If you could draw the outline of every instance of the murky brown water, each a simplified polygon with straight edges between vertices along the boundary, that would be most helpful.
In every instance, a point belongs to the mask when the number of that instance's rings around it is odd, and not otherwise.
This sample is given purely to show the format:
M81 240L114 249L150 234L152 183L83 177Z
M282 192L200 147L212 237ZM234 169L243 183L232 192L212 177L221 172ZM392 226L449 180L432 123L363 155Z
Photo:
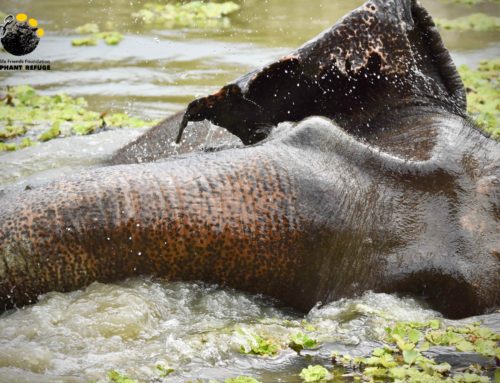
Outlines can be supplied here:
M312 362L328 362L332 348L364 353L390 320L423 320L438 315L413 300L380 294L367 294L361 298L334 303L313 311L306 316L278 307L272 302L233 291L195 284L154 282L147 279L135 279L115 285L94 284L85 290L67 294L48 294L36 305L0 316L0 382L86 382L104 379L108 370L117 369L143 381L162 381L155 367L158 363L176 369L164 382L184 382L190 379L220 379L240 375L251 375L265 382L299 382L298 372ZM126 110L132 114L161 118L179 110L194 97L212 92L224 83L289 51L327 27L363 1L331 0L242 0L242 10L232 18L232 28L201 30L186 29L170 30L138 24L129 15L140 8L142 2L134 0L67 1L63 0L1 0L0 10L10 13L25 12L37 18L47 33L37 50L27 57L52 60L52 72L0 74L0 85L30 84L48 94L63 92L76 96L84 96L95 110ZM0 193L63 174L68 174L99 163L113 151L141 133L137 130L118 130L90 136L58 139L43 145L0 155ZM258 333L275 339L284 346L289 335L303 328L303 318L315 326L314 335L326 345L312 353L312 359L299 357L291 350L281 352L278 357L265 359L240 355L238 349L247 342L244 333ZM479 60L500 55L499 33L463 33L445 32L444 37L457 63L476 64ZM103 25L110 22L113 28L125 34L125 38L119 46L72 47L73 27L91 22ZM469 7L428 0L423 2L435 16L456 17L471 12ZM474 9L498 14L498 5L484 3Z
M184 382L190 379L203 378L221 379L241 375L255 376L264 382L299 382L298 373L312 361L287 348L286 342L291 334L304 330L303 319L316 328L310 335L329 345L311 353L315 362L328 364L332 347L342 351L349 350L360 353L369 349L370 341L382 335L389 318L396 320L426 320L438 315L409 299L399 299L389 295L368 293L362 298L338 302L313 311L305 316L275 307L271 302L234 291L187 283L156 283L146 279L135 279L116 285L94 284L85 290L67 294L53 293L46 295L37 305L0 317L0 382L84 382L105 377L107 370L116 369L147 382L159 377L156 365L161 364L175 369L175 373L166 382ZM241 355L239 351L241 346L245 346L251 333L276 340L284 349L277 357L265 358Z

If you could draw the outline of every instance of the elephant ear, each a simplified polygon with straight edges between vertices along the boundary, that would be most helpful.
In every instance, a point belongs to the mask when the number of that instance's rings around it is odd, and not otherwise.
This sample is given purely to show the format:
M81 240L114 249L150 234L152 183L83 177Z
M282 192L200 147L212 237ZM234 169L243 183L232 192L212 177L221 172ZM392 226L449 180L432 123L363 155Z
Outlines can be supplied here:
M437 106L455 114L464 115L466 107L465 89L448 52L445 48L433 21L425 9L416 0L371 0L343 18L338 23L292 53L265 67L247 74L225 86L213 95L198 99L189 104L181 123L177 142L181 141L182 133L189 121L209 120L237 136L246 144L253 144L265 138L272 127L283 121L299 121L311 115L320 115L330 118L345 129L362 129L377 117L394 109L409 105L428 105Z

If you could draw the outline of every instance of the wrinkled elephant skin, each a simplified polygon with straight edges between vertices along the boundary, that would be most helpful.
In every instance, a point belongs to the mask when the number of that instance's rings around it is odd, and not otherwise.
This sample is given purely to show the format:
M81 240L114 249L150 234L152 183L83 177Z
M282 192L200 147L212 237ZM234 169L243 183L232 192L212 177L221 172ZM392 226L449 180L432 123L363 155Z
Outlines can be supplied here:
M500 205L500 144L481 134L465 114L465 89L429 15L415 0L372 0L350 13L330 29L281 60L246 75L211 95L194 101L184 110L118 152L107 165L0 200L0 306L3 310L37 301L38 295L50 291L72 291L96 281L108 282L138 275L150 275L171 280L201 280L271 296L304 311L321 302L352 296L367 290L418 295L449 317L462 317L494 310L499 305ZM224 144L212 150L200 151L211 122L218 126L214 142ZM181 147L171 146L176 139Z

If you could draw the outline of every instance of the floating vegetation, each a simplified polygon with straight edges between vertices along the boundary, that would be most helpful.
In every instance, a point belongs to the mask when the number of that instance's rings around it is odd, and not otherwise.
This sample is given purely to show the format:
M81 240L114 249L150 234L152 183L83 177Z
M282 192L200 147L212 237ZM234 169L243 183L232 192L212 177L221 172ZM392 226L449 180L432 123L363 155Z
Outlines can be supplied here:
M241 376L239 377L226 379L224 382L225 383L262 383L254 378ZM218 383L213 381L210 383Z
M305 349L311 349L317 346L318 344L316 340L309 337L308 335L301 332L299 332L292 335L291 334L290 340L289 347L295 351L300 354L301 351Z
M45 142L57 137L61 134L60 125L61 125L60 121L55 121L52 125L52 127L44 132L40 135L38 136L38 140L42 142Z
M116 45L120 43L123 39L123 35L115 31L101 32L98 25L94 23L90 23L77 27L75 30L76 33L81 34L88 35L81 38L77 38L72 40L72 46L96 46L101 39L108 45Z
M476 71L465 65L459 67L458 70L464 83L467 92L468 112L483 130L490 134L492 138L500 140L500 88L499 84L500 74L500 58L492 60L482 61Z
M130 378L126 375L114 370L108 372L108 378L110 382L115 383L141 383L137 380L133 379Z
M332 360L334 365L341 370L353 371L350 375L359 379L370 380L413 382L448 382L452 383L469 382L490 382L485 369L479 365L471 366L461 371L452 371L452 366L448 363L439 363L423 354L433 346L450 346L461 352L474 352L492 358L492 365L488 366L491 370L495 369L494 360L500 358L500 348L496 345L500 339L500 335L476 323L460 327L449 326L445 327L437 319L425 323L411 322L402 322L386 329L386 337L384 347L376 348L369 357L353 357L336 353L332 353Z
M169 368L163 365L157 363L156 368L159 373L159 376L162 377L166 377L175 372L175 370L171 368Z
M210 2L193 1L188 3L166 4L149 3L145 4L144 8L137 12L132 14L132 16L141 20L147 24L162 24L171 28L180 27L196 27L200 28L213 27L226 27L230 25L230 21L227 16L239 10L240 6L233 2L214 3Z
M267 339L259 335L247 332L242 329L238 329L237 332L238 334L243 336L245 340L244 344L240 346L240 350L239 351L243 354L248 354L262 356L273 356L277 354L279 350L279 346L271 339Z
M478 31L482 32L487 31L500 31L500 18L498 17L491 16L481 13L475 13L470 15L457 18L452 20L437 18L434 20L436 24L439 28L447 30L464 31Z
M45 142L60 136L84 135L96 132L103 129L128 127L137 128L153 126L158 121L146 121L136 117L132 117L125 113L98 113L87 109L88 105L84 98L73 98L65 94L61 94L53 96L46 96L38 94L31 86L23 85L9 88L0 103L0 131L0 151L7 151L20 149L41 142Z
M331 380L332 376L327 369L322 366L318 365L313 366L309 365L309 366L301 371L300 376L304 382L308 383L319 382L323 382L327 380Z

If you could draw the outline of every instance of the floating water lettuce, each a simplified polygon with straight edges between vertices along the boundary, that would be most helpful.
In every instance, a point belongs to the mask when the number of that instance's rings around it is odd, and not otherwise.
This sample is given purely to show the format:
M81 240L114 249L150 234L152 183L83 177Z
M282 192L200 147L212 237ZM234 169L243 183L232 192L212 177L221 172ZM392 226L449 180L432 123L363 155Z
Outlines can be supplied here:
M227 379L223 382L226 383L262 383L254 378L241 376L240 377L230 378Z
M500 76L500 57L499 59L489 60L481 62L477 69L474 70L465 65L459 67L458 70L464 83L467 92L468 112L476 121L481 128L491 135L492 138L500 140L500 88L499 84Z
M174 372L175 370L171 368L169 368L163 365L157 363L156 368L158 370L160 378L161 377L166 377Z
M88 36L86 37L73 39L71 42L72 45L76 47L81 46L93 46L97 45L98 42L96 38L92 36Z
M140 383L139 381L128 377L128 376L119 372L115 370L113 370L108 372L108 379L113 383Z
M60 136L81 135L89 134L105 128L114 128L129 127L136 128L153 126L158 121L145 121L136 117L132 117L125 113L98 113L87 109L88 105L84 98L73 98L65 94L61 94L53 96L46 96L38 94L34 88L25 85L8 88L7 93L0 102L0 127L0 151L15 150L30 146L39 142L44 142Z
M460 327L445 327L438 321L434 320L426 323L410 322L402 322L386 329L386 344L382 347L375 349L369 357L363 358L354 358L336 353L331 356L335 366L354 371L354 375L361 379L390 380L406 382L447 382L451 383L474 382L490 382L489 377L482 375L484 372L481 366L471 366L464 371L452 375L452 366L447 363L438 363L433 359L424 356L425 351L434 346L454 346L458 351L475 352L486 356L499 358L500 350L497 346L500 336L489 329L482 327L477 323Z
M107 45L116 45L120 43L123 39L123 35L119 33L114 31L109 31L111 32L103 32L97 33L96 37L103 40Z
M309 337L308 335L301 332L297 332L299 333L292 334L290 338L289 347L295 351L300 354L301 351L305 349L309 349L313 348L317 346L317 342L316 340Z
M116 45L120 43L123 39L123 35L115 31L101 32L98 25L94 23L89 23L78 27L74 29L76 33L81 34L88 35L81 38L77 38L72 40L72 46L93 46L97 45L98 41L102 40L108 45Z
M465 31L478 31L482 32L487 31L500 31L500 18L498 17L491 16L481 13L475 13L470 15L457 18L452 20L437 18L435 20L436 25L440 28L448 30Z
M60 121L55 121L52 125L52 127L38 136L38 140L42 142L48 141L59 136L61 134L60 125L61 125Z
M239 10L240 6L233 2L214 3L210 2L193 1L188 3L166 4L149 3L145 4L144 8L137 12L132 14L133 17L140 19L147 24L161 24L173 27L209 27L228 26L230 22L226 16Z
M324 382L332 379L332 375L328 371L327 369L322 366L318 365L313 366L309 365L309 366L301 371L300 376L304 382L309 383L320 382Z
M15 126L17 127L11 126L6 126L5 128L0 130L0 140L4 140L14 138L18 136L23 135L25 134L27 130L26 127L22 126Z
M241 329L237 330L239 334L244 336L246 340L246 344L240 346L240 350L239 351L243 354L248 354L262 356L273 356L277 354L279 350L279 346L270 339L267 339L259 335L255 334L248 333Z

